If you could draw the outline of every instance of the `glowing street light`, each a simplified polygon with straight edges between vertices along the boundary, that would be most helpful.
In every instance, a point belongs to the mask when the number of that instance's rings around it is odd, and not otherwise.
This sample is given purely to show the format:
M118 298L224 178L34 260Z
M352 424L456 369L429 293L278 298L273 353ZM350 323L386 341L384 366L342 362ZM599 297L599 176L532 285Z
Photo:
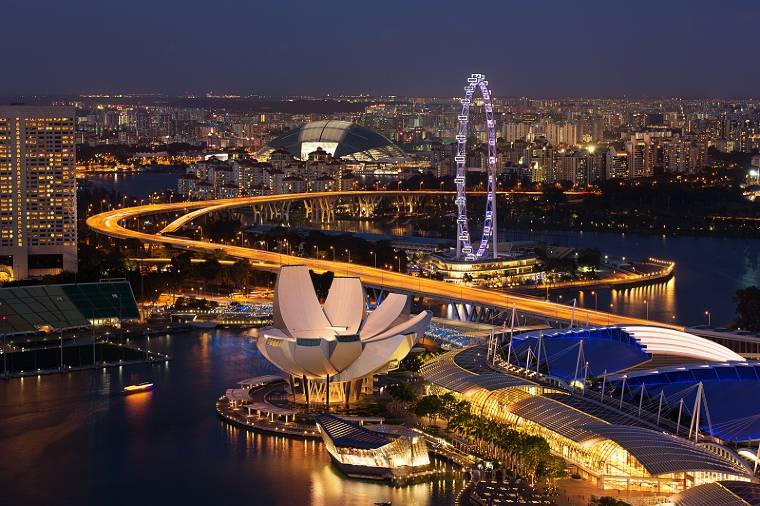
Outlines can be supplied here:
M711 327L711 313L709 310L705 310L704 314L707 317L708 327Z

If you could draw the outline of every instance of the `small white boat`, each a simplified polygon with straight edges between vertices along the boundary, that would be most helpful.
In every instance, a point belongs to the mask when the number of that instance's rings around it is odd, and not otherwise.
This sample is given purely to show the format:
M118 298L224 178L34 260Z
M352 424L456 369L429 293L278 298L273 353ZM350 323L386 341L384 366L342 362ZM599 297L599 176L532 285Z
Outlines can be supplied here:
M125 386L122 391L126 394L141 392L148 391L152 390L154 385L150 382L142 382L142 383L131 385Z

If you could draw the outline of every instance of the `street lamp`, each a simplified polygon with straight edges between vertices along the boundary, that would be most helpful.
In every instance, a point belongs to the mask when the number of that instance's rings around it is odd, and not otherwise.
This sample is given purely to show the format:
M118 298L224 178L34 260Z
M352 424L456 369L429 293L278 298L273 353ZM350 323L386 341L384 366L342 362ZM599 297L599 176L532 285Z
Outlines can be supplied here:
M334 263L336 260L336 255L334 245L333 247L332 245L328 248L332 251L333 259Z
M374 268L377 268L377 257L375 252L374 251L370 251L370 253L373 257L374 263Z
M711 327L711 313L709 310L705 310L704 314L706 315L708 323L708 327Z
M348 257L349 265L351 262L351 253L349 249L344 249L345 253L347 253Z
M319 259L319 252L318 245L314 245L313 247L315 251L315 258Z
M590 293L594 296L595 306L595 311L598 310L598 295L595 290Z
M643 302L645 306L646 312L646 320L649 320L649 316L648 301L645 299Z

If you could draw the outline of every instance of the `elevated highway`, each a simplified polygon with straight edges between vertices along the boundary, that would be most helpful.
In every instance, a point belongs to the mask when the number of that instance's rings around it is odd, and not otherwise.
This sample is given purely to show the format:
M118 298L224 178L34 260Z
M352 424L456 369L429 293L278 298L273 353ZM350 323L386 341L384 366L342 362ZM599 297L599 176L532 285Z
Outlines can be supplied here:
M519 311L551 319L581 322L597 325L621 324L632 325L657 325L684 330L679 326L582 308L576 308L525 296L473 287L454 285L449 283L351 263L301 257L245 247L221 244L168 235L147 233L129 229L122 224L126 220L150 215L183 212L183 216L174 221L176 225L164 228L164 233L177 230L183 225L209 212L253 205L328 197L377 196L387 196L398 194L441 195L436 191L407 192L381 191L353 191L274 195L212 200L154 204L118 209L94 215L87 219L87 225L95 231L115 238L126 239L135 239L148 243L160 244L180 249L205 253L220 251L231 257L249 260L253 266L261 269L272 270L282 265L302 264L318 271L333 271L338 275L359 277L364 284L447 302L471 304L490 307L499 310L510 310L514 307Z
M220 199L211 201L197 202L208 204L198 208L187 206L181 208L186 210L195 209L179 217L165 226L159 233L168 234L178 230L198 217L216 211L245 206L260 206L264 204L271 204L296 201L327 199L331 201L342 197L346 198L357 197L439 197L444 194L453 196L457 193L453 191L437 191L429 190L407 191L356 191L334 192L319 192L298 194ZM532 191L499 191L496 195L512 195L541 196L542 192ZM579 191L579 192L568 191L564 194L569 197L575 197L594 194L594 192ZM485 195L485 192L470 192L474 195ZM194 202L185 202L181 204L194 204ZM208 202L215 202L209 206Z

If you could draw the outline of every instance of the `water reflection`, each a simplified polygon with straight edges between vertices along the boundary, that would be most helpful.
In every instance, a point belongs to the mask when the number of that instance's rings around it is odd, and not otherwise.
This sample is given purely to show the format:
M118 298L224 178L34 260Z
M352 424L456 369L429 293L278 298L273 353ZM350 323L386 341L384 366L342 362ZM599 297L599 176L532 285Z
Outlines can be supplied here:
M146 198L150 194L156 192L162 193L166 190L176 190L179 172L166 172L134 173L123 173L125 174L111 173L91 174L87 176L86 181L88 185L97 188L101 188L109 191L114 190L117 192L139 199Z
M0 461L0 486L4 497L25 504L49 504L54 490L59 504L140 504L150 497L150 503L229 504L307 505L312 504L363 505L382 500L424 506L451 504L461 481L394 489L384 484L345 479L333 466L321 442L301 441L247 432L218 420L212 406L220 394L241 379L271 372L271 367L260 355L246 333L221 329L209 332L194 331L169 338L151 337L151 349L171 354L174 360L167 365L142 365L11 380L0 383L0 447L4 456ZM121 390L126 383L154 381L155 391L124 396Z
M576 292L565 292L555 295L549 295L552 301L569 304L575 299L578 307L592 309L643 318L664 322L678 322L678 300L676 296L677 279L674 277L666 281L659 283L619 289L606 287L580 290ZM578 318L583 318L582 313Z
M130 425L137 425L144 421L145 418L148 412L153 393L149 391L130 394L125 396L125 400L126 414Z

